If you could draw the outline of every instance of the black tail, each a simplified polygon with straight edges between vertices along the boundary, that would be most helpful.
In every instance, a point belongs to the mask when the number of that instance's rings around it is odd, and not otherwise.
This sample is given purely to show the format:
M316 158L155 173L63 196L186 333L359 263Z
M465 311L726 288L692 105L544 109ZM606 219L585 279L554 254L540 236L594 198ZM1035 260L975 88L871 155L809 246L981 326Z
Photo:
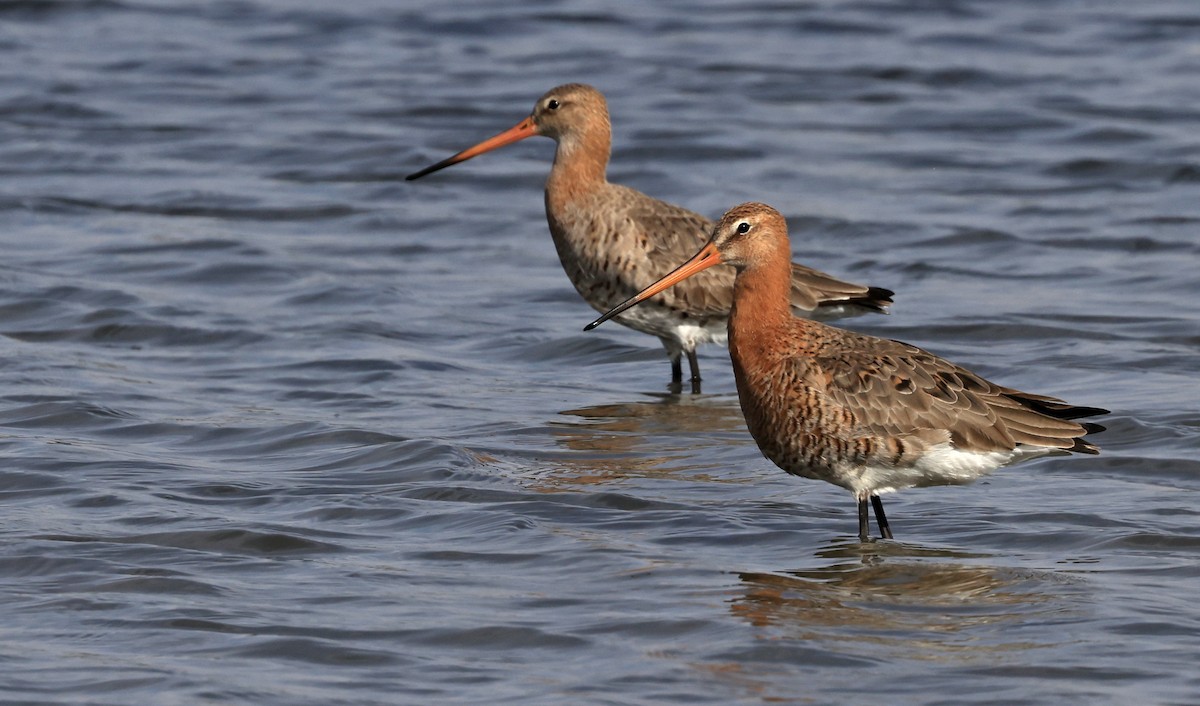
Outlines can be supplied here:
M1103 408L1072 405L1055 398L1018 392L1013 392L1009 397L1018 401L1038 412L1054 418L1065 420L1073 420L1109 414L1109 410ZM1102 431L1103 427L1096 425L1090 425L1098 427L1094 431Z
M1072 421L1084 418L1108 414L1110 411L1102 408L1071 405L1057 398L1014 391L1004 393L1009 397L1025 405L1030 409L1050 417L1062 420ZM1084 432L1073 439L1073 445L1065 450L1094 455L1100 452L1099 447L1084 438L1084 436L1105 431L1105 426L1092 422L1077 422Z
M850 305L858 306L872 311L885 312L893 302L894 291L884 288L871 286L867 292L861 295L847 298L843 300L822 302L821 306L836 307Z

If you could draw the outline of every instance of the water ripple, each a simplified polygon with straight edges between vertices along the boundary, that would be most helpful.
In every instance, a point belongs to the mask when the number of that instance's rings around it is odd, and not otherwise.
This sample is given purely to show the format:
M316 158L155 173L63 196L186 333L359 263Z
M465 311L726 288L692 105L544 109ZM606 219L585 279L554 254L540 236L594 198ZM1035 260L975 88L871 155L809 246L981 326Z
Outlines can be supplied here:
M214 3L19 0L1 4L0 221L6 256L0 267L0 455L2 623L0 690L16 703L762 703L1191 703L1196 693L1197 463L1200 429L1195 409L1198 183L1197 7L1185 0L1159 0L1100 9L1073 3L699 1L695 6L447 2L416 8L381 0L325 4L254 0ZM789 215L795 258L840 276L896 290L893 315L855 318L840 325L921 344L1005 383L1111 409L1098 458L1049 457L998 471L972 486L904 492L887 501L899 542L857 543L853 501L843 490L785 475L763 458L747 435L725 351L704 347L705 395L670 395L661 345L621 327L582 334L593 313L572 291L547 230L541 191L553 157L549 139L527 140L412 183L402 177L515 123L554 83L587 80L608 94L614 126L612 179L711 216L742 200L769 201Z

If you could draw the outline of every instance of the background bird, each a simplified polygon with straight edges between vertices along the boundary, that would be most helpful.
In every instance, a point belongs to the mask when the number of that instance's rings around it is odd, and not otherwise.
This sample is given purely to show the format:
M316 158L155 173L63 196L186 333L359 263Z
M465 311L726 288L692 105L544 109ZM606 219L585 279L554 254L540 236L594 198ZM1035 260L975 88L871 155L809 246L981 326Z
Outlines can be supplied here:
M530 116L506 131L406 177L410 181L484 153L538 134L557 142L554 162L545 187L545 205L549 228L564 270L583 299L597 311L606 311L658 279L707 241L714 222L696 213L607 181L606 173L611 151L611 126L605 97L596 89L584 84L566 84L553 89L538 99ZM725 343L727 318L732 301L734 269L723 266L696 276L648 305L616 317L618 323L659 338L672 364L672 390L679 391L682 381L682 355L688 357L693 392L700 392L700 374L695 349L702 342ZM789 259L789 302L797 314L826 319L872 311L885 312L894 293L890 290L845 282Z

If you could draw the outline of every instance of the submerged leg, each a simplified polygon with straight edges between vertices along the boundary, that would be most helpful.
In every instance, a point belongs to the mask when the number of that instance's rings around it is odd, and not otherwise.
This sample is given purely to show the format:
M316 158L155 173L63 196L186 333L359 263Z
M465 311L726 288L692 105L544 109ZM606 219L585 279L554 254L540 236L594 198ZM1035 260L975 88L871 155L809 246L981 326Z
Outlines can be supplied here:
M701 390L701 379L697 355L694 348L686 351L691 373L692 394L700 394Z
M681 394L682 390L682 371L681 358L680 354L669 350L672 374L671 382L669 383L668 390L671 394L676 395Z
M671 394L680 394L682 391L682 356L683 352L682 348L678 346L676 342L670 339L660 338L660 341L664 347L671 363L672 378L668 389Z
M893 539L893 535L886 517L881 499L878 495L870 495L872 505L873 505L877 523L881 533L882 538L887 539Z
M868 502L866 498L862 498L858 500L859 537L861 542L865 542L869 541L869 515Z

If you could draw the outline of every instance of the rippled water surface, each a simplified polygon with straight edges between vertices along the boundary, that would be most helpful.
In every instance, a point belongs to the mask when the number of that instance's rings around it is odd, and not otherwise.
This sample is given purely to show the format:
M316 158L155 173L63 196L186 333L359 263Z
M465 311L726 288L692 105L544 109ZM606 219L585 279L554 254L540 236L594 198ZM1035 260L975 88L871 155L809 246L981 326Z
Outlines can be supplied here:
M1200 334L1200 5L1186 0L1114 3L941 1L766 3L436 2L175 2L18 0L0 4L0 503L0 701L25 704L740 703L871 704L1195 704L1200 697L1200 415L1197 410ZM616 129L611 178L712 216L752 198L788 214L798 260L897 292L893 316L856 318L847 326L923 345L1007 384L1109 409L1100 457L1050 457L1001 471L970 487L908 491L888 501L898 541L858 544L852 498L834 487L787 476L761 457L744 430L724 349L704 348L705 395L667 395L668 365L656 341L614 325L584 335L593 314L565 279L547 233L540 192L554 148L535 138L410 184L402 176L514 124L550 86L585 80L607 93Z

